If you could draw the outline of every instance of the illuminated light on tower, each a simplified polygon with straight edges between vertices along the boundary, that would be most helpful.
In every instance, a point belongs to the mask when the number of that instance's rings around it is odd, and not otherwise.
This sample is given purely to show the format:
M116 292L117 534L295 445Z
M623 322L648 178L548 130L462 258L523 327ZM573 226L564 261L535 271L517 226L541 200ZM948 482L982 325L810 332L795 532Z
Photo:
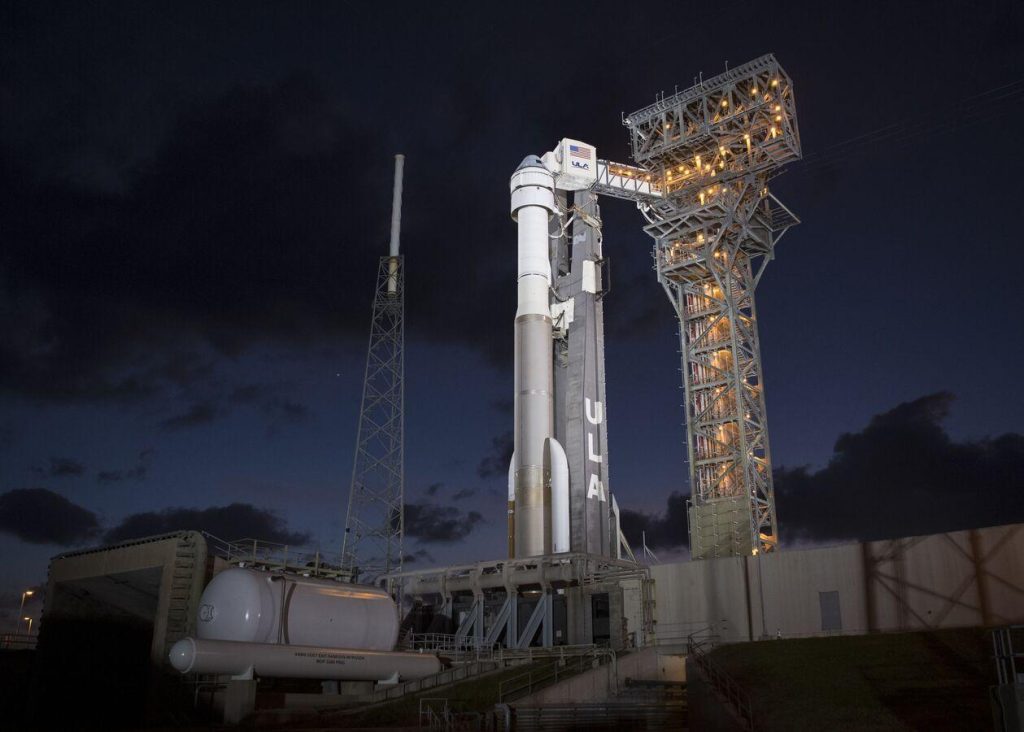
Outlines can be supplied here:
M399 252L404 156L396 154L390 246L388 255L380 258L373 308L360 414L341 560L343 569L355 580L401 570L404 526L404 261Z
M651 177L661 196L643 200L640 206L648 222L644 230L655 240L654 253L656 272L679 318L691 493L688 510L691 552L695 559L755 554L776 549L778 537L754 291L781 236L799 220L770 193L767 183L786 163L800 159L801 151L792 82L770 53L636 111L623 120L630 132L633 158Z

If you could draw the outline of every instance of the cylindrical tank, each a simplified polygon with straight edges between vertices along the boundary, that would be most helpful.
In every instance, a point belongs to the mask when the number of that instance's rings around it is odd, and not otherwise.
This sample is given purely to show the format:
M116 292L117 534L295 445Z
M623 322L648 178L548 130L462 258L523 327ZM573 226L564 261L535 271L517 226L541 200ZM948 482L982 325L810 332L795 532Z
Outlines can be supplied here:
M396 605L387 593L378 588L264 572L241 568L232 568L223 571L214 577L200 598L197 627L198 639L296 645L379 651L392 651L397 640L399 621Z
M416 679L440 672L443 666L437 656L428 654L367 651L326 647L291 646L184 638L173 645L169 654L170 664L181 673L200 673L242 675L251 670L258 675L271 677L356 680L378 681L393 678L397 674L399 680Z
M551 277L549 254L549 219L557 213L554 196L554 177L537 156L528 156L515 171L510 182L512 216L518 225L517 307L514 328L515 341L514 396L514 552L518 559L551 553L551 542L549 473L545 469L548 441L554 438L552 323L549 296Z

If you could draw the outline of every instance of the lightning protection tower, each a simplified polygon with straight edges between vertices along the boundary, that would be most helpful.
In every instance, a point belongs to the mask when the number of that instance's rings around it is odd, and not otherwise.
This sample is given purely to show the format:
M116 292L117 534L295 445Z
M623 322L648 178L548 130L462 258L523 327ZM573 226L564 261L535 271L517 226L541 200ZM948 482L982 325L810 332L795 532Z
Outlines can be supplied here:
M777 528L754 291L781 235L799 220L768 191L768 180L801 154L792 82L773 56L769 54L640 109L623 119L631 135L632 157L662 194L642 208L648 220L645 230L653 239L656 272L678 316L687 419L687 445L691 490L689 525L692 557L699 559L772 551L777 545Z
M380 258L372 315L371 326L347 515L342 550L342 567L354 580L401 570L404 525L404 263L399 251L404 155L396 155L389 255Z

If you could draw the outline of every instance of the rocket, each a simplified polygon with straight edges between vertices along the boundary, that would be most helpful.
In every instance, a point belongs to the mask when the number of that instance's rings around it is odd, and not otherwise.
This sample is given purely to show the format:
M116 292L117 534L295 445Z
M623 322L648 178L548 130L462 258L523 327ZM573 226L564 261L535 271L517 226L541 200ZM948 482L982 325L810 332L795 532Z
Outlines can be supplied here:
M518 227L517 304L515 320L514 415L514 451L509 471L509 557L522 558L569 551L569 482L568 463L564 449L554 437L554 407L552 321L550 305L551 272L549 244L549 219L559 213L554 199L555 177L538 156L526 156L511 178L511 214Z

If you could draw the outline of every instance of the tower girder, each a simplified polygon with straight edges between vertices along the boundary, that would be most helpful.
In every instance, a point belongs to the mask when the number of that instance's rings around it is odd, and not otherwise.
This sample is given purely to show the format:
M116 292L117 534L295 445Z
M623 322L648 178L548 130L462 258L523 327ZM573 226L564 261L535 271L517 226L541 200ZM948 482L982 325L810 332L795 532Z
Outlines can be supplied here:
M601 191L636 200L647 221L645 230L654 240L654 269L679 318L679 335L687 420L687 447L691 490L689 513L692 555L699 558L771 551L777 546L777 528L754 292L781 236L798 220L769 192L768 183L784 164L801 157L792 81L770 54L666 97L622 119L631 135L632 157L638 168L607 163ZM621 184L619 178L641 181L650 195L640 196Z

